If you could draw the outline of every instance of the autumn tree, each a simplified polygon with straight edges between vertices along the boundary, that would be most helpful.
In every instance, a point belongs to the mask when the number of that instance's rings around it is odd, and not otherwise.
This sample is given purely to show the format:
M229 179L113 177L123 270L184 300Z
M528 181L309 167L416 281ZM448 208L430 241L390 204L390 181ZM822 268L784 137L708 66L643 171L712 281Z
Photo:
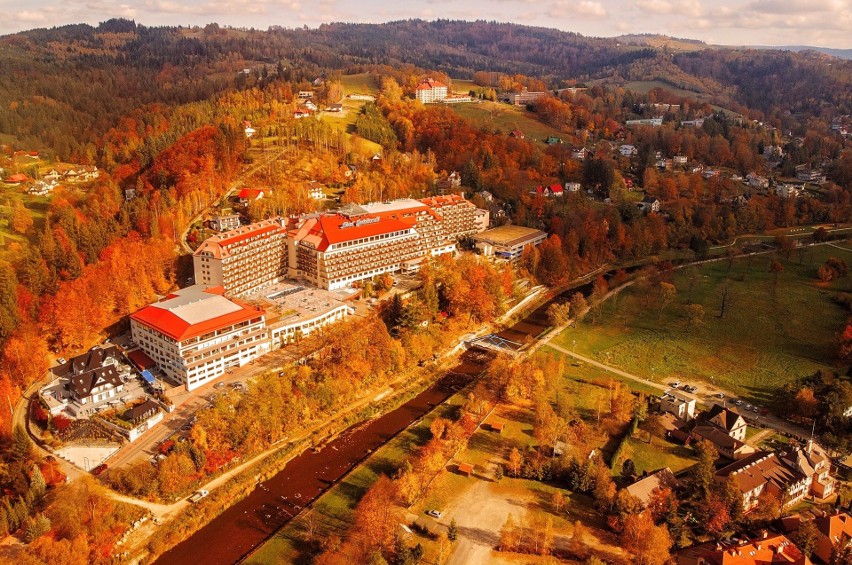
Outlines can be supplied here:
M570 306L570 302L560 303L553 302L547 309L546 313L549 325L556 327L559 327L567 323L569 319Z
M702 440L694 445L698 455L698 463L692 468L690 477L692 482L693 494L698 501L707 501L712 491L712 486L715 473L715 463L718 457L718 453L714 445L707 440Z
M560 513L563 506L565 502L564 496L561 490L556 490L551 497L551 505L555 513Z
M624 520L624 528L621 537L624 549L633 554L636 565L664 565L670 557L669 552L672 542L669 532L665 526L656 526L648 511L629 515Z

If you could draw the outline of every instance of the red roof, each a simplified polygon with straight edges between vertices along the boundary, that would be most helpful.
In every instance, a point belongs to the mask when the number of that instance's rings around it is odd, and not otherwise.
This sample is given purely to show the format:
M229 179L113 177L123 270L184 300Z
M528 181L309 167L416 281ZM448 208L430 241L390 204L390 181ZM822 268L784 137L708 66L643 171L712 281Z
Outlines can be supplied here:
M131 315L131 318L156 330L161 333L166 335L177 341L182 341L198 336L263 315L265 311L261 308L250 306L235 300L230 300L240 306L240 310L212 318L196 324L191 324L170 311L153 304L146 307Z
M241 199L256 199L263 196L264 192L262 189L253 189L243 188L239 193L238 197Z
M550 186L551 193L552 192L558 194L558 193L562 193L564 189L562 185L558 184L554 184Z
M127 354L127 356L130 360L135 365L141 370L148 369L155 366L156 364L145 352L140 349L137 349Z
M24 182L28 180L28 178L25 174L18 173L7 177L6 182L9 183L13 183Z
M430 78L427 78L420 82L421 83L417 86L417 90L430 90L434 88L446 88L446 85L440 82Z
M325 251L329 245L410 229L414 224L414 219L405 219L385 218L375 215L360 216L353 220L341 214L328 214L320 216L314 220L314 224L309 228L309 232L305 239L314 244L319 251ZM365 221L366 220L370 223L356 223Z

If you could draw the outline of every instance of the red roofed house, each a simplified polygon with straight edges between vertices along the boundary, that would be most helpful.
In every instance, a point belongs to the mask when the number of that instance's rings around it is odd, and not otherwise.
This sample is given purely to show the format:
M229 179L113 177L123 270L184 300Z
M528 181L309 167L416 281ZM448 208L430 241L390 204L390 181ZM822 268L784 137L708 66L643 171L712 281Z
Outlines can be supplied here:
M696 545L679 550L676 555L676 561L678 565L768 565L773 564L796 565L811 565L810 559L804 555L800 549L784 535L771 535L765 532L756 539L744 539L721 542L712 542Z
M245 204L254 201L262 199L264 195L264 189L256 189L244 188L239 192L238 197L240 203Z
M448 90L446 85L430 78L424 78L416 88L416 99L425 104L430 103L435 103L440 102L446 98L448 94Z
M818 533L814 554L826 563L831 563L832 556L837 552L852 544L852 517L847 513L839 513L816 518L814 522Z
M10 176L6 178L4 182L7 184L19 184L23 182L27 182L29 180L27 176L21 173L17 173Z
M269 349L269 339L266 327L264 310L228 299L223 294L224 288L195 285L178 291L134 313L130 318L132 339L157 365L166 375L184 383L188 390L194 389L220 376L230 369L245 365Z
M529 192L532 195L542 195L546 197L559 197L563 196L565 191L563 186L559 184L555 184L548 186L539 186Z

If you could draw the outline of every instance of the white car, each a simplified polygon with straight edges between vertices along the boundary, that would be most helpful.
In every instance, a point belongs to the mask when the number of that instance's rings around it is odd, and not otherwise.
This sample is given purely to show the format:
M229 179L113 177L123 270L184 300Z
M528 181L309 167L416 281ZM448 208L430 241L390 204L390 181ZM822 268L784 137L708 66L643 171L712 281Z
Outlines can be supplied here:
M442 512L435 510L427 510L425 513L430 516L435 517L433 518L440 519L442 516Z

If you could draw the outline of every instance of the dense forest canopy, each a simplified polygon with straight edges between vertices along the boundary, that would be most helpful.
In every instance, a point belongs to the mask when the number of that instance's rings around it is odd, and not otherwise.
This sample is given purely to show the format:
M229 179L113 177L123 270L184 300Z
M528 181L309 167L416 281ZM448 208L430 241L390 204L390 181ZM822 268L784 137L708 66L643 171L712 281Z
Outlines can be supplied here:
M705 49L673 55L665 50L612 38L594 38L557 30L493 22L433 21L410 20L381 24L327 24L314 29L235 30L212 24L204 28L146 27L127 20L111 20L96 27L81 24L29 31L0 38L0 62L6 71L0 81L0 96L9 103L0 108L0 134L11 134L20 144L52 151L63 158L96 161L98 138L130 111L150 103L182 104L204 100L245 80L244 67L260 73L277 72L287 81L306 79L330 69L353 73L377 65L400 67L408 65L439 71L456 78L469 78L481 70L538 77L550 88L597 79L659 80L711 96L720 106L733 104L768 114L807 113L825 118L852 112L852 63L811 52Z

